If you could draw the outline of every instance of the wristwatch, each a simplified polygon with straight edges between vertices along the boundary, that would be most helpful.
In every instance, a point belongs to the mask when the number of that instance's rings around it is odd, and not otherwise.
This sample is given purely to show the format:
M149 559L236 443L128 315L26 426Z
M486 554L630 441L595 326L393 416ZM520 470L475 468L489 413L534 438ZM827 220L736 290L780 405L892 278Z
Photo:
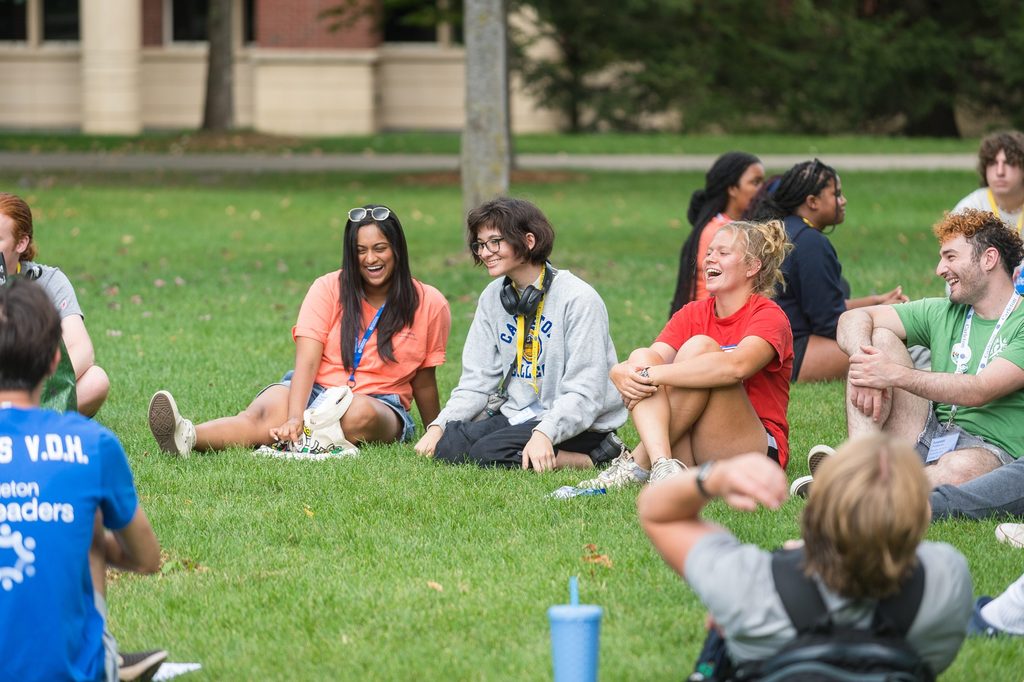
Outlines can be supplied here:
M711 499L712 495L707 490L704 485L710 475L711 469L714 463L714 460L703 463L698 467L695 482L697 489L705 499Z

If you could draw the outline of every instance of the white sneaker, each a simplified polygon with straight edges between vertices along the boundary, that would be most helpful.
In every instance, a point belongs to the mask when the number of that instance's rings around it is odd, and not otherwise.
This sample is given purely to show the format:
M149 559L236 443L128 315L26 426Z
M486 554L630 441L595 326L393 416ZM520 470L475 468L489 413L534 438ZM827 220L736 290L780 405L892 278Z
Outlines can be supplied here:
M809 472L813 476L820 465L828 458L835 455L835 450L830 446L822 444L818 444L811 448L808 453L807 460Z
M999 542L1018 548L1024 548L1024 524L1018 523L1004 523L997 526L995 530L995 536Z
M808 497L813 480L813 476L809 475L796 478L790 487L789 492L791 496L804 498Z
M680 461L670 457L659 460L652 465L650 477L650 483L656 483L673 477L686 471L687 467Z
M576 487L580 489L610 489L619 488L634 484L641 485L647 482L650 473L639 466L633 459L629 450L624 450L619 456L614 459L606 469L599 474L596 478L580 482Z
M162 451L167 453L186 456L193 450L196 438L194 425L190 420L182 418L178 410L173 396L167 391L160 390L154 394L149 405L149 425L152 433Z

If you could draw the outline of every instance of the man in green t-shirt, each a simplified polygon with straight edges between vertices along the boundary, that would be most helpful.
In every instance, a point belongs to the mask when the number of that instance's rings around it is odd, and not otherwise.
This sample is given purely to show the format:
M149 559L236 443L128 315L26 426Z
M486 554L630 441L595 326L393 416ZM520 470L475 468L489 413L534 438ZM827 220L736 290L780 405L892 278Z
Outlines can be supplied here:
M902 436L915 443L932 486L959 485L1013 462L1024 452L1024 429L1019 427L1024 410L1024 308L1013 288L1012 271L1024 256L1022 238L989 211L969 210L947 215L932 228L940 243L940 257L936 272L950 287L949 299L926 299L898 305L883 305L851 310L840 318L837 342L849 356L847 416L850 437L879 429ZM926 345L932 353L932 371L915 370L906 351L906 345Z

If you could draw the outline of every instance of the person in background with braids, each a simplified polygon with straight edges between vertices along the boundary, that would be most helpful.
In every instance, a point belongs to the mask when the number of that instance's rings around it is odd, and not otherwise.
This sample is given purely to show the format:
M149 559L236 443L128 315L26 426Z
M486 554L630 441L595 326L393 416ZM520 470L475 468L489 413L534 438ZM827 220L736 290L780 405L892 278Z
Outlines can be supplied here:
M676 288L671 305L670 316L688 302L704 300L709 297L700 266L712 240L719 228L734 220L742 219L753 198L761 189L765 176L764 166L756 156L743 152L729 152L720 156L706 173L705 186L693 192L687 212L687 217L693 228L682 247Z
M630 412L642 442L632 453L624 452L597 478L577 484L581 488L611 488L664 480L680 474L689 466L700 465L704 470L708 463L748 452L759 452L784 468L788 458L788 427L787 416L792 358L792 337L787 317L771 298L782 278L780 267L790 247L782 221L762 223L732 222L717 230L702 264L710 299L688 303L673 316L651 346L635 349L626 361L613 366L609 376Z
M776 187L768 191L749 208L754 220L778 219L784 222L787 234L794 247L782 266L785 283L775 298L791 322L794 346L793 381L808 382L845 378L850 358L835 342L839 316L847 310L866 306L907 302L900 285L886 293L851 299L849 285L842 276L842 269L835 249L823 232L827 227L840 225L844 220L846 201L837 171L815 158L795 165L780 178Z

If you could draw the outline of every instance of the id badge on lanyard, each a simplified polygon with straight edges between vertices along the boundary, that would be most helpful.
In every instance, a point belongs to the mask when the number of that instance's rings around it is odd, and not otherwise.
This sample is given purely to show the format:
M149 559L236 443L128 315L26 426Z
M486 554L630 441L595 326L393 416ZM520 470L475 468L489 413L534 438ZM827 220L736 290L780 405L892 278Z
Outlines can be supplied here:
M960 340L952 349L952 358L956 364L955 374L967 374L972 354L969 344L970 333L974 314L973 305L967 312ZM1014 293L1010 298L995 326L985 347L979 362L977 373L980 374L987 366L991 358L992 349L998 334L1020 299L1020 295ZM953 426L953 421L959 406L950 403L950 413L945 428L948 432ZM929 454L929 459L932 453L930 447Z

